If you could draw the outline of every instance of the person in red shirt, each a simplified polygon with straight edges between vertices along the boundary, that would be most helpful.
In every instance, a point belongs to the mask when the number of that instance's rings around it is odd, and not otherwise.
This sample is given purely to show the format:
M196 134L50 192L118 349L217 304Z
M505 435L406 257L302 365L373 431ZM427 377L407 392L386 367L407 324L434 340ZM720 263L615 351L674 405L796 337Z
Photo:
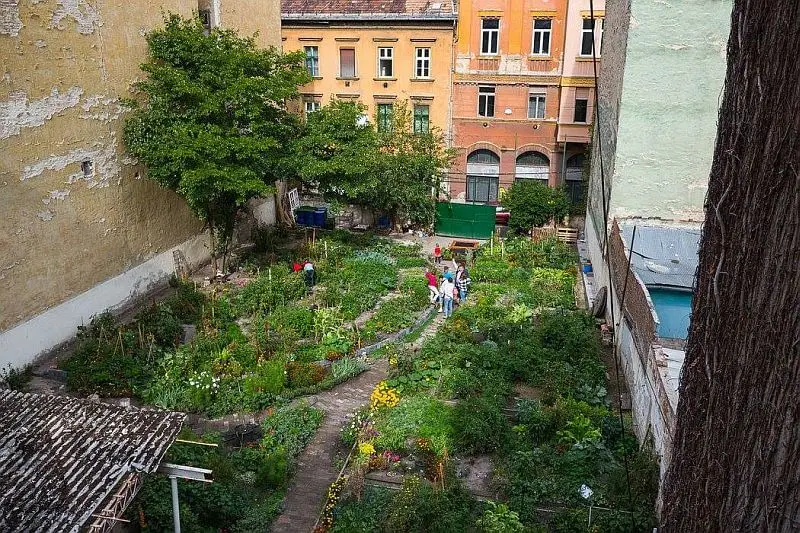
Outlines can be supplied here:
M301 271L303 267L302 266L301 264L296 261L295 261L292 266L292 271L296 273Z
M430 293L430 303L434 304L438 301L439 295L439 291L436 276L432 272L430 268L426 268L425 275L428 282L428 286Z
M437 242L434 249L434 256L436 264L441 264L442 258L442 251L440 246Z

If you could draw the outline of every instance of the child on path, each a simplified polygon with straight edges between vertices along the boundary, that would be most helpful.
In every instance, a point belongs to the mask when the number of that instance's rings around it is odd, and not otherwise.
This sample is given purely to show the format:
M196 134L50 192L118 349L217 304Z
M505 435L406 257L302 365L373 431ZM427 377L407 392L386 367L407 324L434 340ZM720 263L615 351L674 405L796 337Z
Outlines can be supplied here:
M444 318L448 318L452 315L454 295L456 291L455 285L452 281L452 277L445 277L441 287L440 293L443 300L443 314Z
M442 251L440 246L437 242L434 249L434 256L436 264L441 264L442 260Z
M425 272L425 276L427 280L430 293L430 303L434 304L438 301L439 297L439 293L436 276L432 272L430 268L426 268Z
M309 289L314 286L315 282L315 274L314 265L310 261L306 261L303 266L304 276L306 285Z

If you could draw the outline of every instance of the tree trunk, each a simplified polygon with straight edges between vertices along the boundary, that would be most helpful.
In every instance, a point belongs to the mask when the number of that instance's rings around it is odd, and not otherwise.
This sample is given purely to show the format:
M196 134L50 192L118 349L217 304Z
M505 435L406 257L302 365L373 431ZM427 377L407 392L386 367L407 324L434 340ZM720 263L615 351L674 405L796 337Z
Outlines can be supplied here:
M284 200L286 196L286 182L282 180L276 180L274 184L276 188L275 199L276 221L280 224L284 224L290 226L294 226L294 221L289 214L290 210Z
M800 47L800 2L796 0L737 0L733 10L726 83L708 192L692 316L681 386L671 464L664 487L663 532L715 531L798 531L800 524L800 262L800 82L797 52Z

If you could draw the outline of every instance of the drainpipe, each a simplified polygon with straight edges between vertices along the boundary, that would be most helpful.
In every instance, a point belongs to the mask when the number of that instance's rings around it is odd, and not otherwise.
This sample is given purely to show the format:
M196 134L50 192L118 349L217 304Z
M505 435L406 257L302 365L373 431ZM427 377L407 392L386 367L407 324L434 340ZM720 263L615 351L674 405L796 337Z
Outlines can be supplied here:
M459 2L456 0L453 4L455 19L453 22L453 36L451 50L451 66L449 74L449 78L450 96L448 104L447 123L448 130L447 139L447 147L452 148L454 143L453 109L454 91L454 78L456 54L456 50L458 42L458 21L460 9ZM453 177L448 168L447 189L447 196L451 199L451 181ZM465 185L466 183L466 173L465 175Z

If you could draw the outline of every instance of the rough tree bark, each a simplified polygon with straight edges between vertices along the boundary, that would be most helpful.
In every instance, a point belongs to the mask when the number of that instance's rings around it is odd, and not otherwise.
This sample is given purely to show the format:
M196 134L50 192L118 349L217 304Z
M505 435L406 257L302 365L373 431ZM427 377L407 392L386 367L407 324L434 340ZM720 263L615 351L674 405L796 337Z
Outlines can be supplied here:
M736 0L733 10L726 81L707 199L693 312L682 379L672 460L664 486L662 524L664 532L719 531L776 532L800 530L800 65L796 59L800 43L800 2L796 0Z

